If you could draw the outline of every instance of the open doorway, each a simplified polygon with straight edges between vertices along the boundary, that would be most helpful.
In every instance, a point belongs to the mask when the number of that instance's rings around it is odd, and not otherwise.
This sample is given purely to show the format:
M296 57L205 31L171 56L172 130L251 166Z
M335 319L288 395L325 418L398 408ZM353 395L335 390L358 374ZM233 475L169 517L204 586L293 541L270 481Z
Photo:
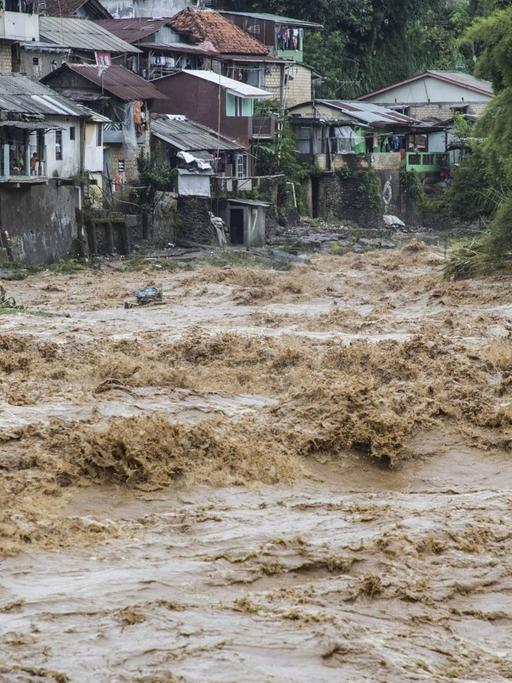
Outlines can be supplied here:
M319 218L319 206L320 182L318 177L313 176L311 179L312 203L312 218Z
M238 245L244 244L244 234L245 212L243 208L231 208L230 213L230 230L231 244Z

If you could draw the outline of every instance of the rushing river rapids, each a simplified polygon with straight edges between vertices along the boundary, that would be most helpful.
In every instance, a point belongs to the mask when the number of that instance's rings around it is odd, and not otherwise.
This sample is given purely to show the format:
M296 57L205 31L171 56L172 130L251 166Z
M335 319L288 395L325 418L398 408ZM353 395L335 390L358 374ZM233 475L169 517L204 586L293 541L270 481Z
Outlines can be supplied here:
M145 682L383 681L504 681L512 679L511 446L512 440L512 281L507 279L451 283L441 280L439 252L415 244L396 252L316 258L285 273L252 268L201 268L185 273L85 272L70 276L36 275L9 287L26 312L0 317L0 681ZM123 310L123 300L143 280L164 287L164 306Z

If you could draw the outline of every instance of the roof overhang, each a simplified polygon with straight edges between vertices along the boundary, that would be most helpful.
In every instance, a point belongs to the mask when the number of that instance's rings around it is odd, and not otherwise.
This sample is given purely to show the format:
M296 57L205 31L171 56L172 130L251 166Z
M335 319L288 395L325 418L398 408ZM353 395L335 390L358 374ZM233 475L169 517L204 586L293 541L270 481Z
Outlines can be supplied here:
M48 124L41 122L35 122L13 121L8 121L0 121L0 127L8 127L22 129L31 131L42 130L62 130L62 127L54 124Z

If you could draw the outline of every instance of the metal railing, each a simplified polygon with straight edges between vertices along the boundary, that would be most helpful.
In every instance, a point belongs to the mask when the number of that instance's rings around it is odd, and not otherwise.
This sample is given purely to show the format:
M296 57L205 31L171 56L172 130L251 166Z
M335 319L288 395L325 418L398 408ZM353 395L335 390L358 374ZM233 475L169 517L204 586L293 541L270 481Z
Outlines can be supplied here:
M276 132L276 118L273 116L254 116L252 119L252 139L274 139Z

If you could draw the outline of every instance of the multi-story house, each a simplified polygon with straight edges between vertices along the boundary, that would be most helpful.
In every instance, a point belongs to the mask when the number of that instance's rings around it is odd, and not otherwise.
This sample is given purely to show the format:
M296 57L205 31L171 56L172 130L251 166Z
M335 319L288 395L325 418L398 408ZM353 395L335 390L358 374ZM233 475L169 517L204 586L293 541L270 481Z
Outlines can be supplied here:
M68 255L73 240L82 238L76 214L82 208L84 197L101 195L103 167L103 127L108 119L60 95L49 88L20 74L0 74L0 257L19 261L42 262Z
M182 114L216 131L246 148L253 142L272 138L274 133L272 117L259 117L255 110L255 102L271 98L271 93L211 71L199 70L183 70L151 82L162 97L154 102L153 111L157 113L170 114Z
M17 46L20 42L24 42L39 41L39 16L37 12L29 11L32 10L32 4L29 5L17 0L4 0L0 14L0 73L10 73L13 69L13 52L15 53Z
M270 56L285 60L284 80L279 85L281 92L281 101L285 107L291 107L312 99L315 83L320 78L311 67L304 63L304 39L305 31L318 31L324 29L321 24L268 13L242 12L221 12L229 21L249 34L265 46ZM274 92L278 85L275 69L266 74L265 88Z
M115 190L119 190L126 183L138 179L137 158L141 152L149 153L150 143L150 107L153 100L157 100L163 96L153 85L122 66L102 66L79 64L65 64L41 80L58 92L82 104L107 117L111 121L105 126L103 142L105 150L105 175Z

